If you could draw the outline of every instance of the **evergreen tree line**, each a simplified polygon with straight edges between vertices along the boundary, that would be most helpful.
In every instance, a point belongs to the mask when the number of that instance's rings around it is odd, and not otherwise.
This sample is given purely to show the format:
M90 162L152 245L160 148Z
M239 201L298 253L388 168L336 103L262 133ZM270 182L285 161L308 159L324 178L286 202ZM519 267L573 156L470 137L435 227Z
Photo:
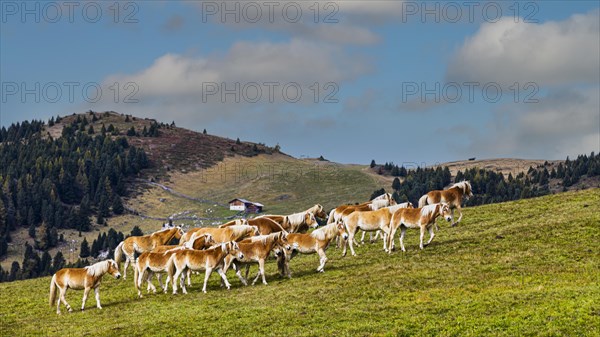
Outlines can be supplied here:
M10 270L4 270L0 266L0 282L8 282L52 275L61 268L69 267L80 268L94 263L102 252L107 252L106 258L114 258L114 251L117 245L126 238L122 232L118 232L111 228L107 232L99 234L90 247L86 238L81 242L77 260L73 263L67 264L63 253L59 250L52 259L48 251L44 251L41 255L30 245L26 242L24 258L20 265L16 260L12 264ZM144 233L136 225L128 236L140 236ZM92 261L88 260L92 257Z
M66 228L87 231L91 228L90 216L96 215L96 223L103 224L107 216L124 213L121 197L127 193L125 182L128 177L136 175L149 164L146 154L143 150L129 145L126 138L121 137L114 139L109 135L100 134L93 136L86 132L81 132L81 126L86 117L78 119L63 128L62 136L56 139L49 137L43 137L41 133L44 123L40 121L24 122L11 125L8 129L2 128L0 132L2 143L0 143L0 256L6 254L8 243L12 241L9 233L19 227L29 228L29 234L36 239L36 249L45 250L58 244L57 229Z
M547 162L537 167L531 167L527 173L520 173L515 176L509 174L506 178L503 174L490 170L474 168L458 172L453 180L448 167L424 168L419 167L415 170L411 170L389 163L377 167L373 160L370 166L375 169L381 174L390 174L396 177L392 184L393 196L397 202L411 201L416 207L420 197L431 190L439 190L443 189L452 183L469 180L471 184L474 196L463 203L468 206L472 206L540 196L550 194L550 184L553 179L561 184L563 191L579 182L581 178L585 176L589 177L600 176L600 155L593 152L589 155L580 155L574 160L566 159L564 163L554 164L549 172L548 167L552 166ZM385 189L380 189L373 192L370 199L385 193Z

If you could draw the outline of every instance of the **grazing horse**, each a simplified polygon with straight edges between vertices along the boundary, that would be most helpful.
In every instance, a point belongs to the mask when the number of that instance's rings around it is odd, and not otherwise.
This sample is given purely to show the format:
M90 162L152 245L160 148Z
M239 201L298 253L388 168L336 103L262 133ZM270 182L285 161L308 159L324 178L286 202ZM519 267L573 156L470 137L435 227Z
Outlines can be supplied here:
M388 240L389 254L391 252L394 246L394 238L396 230L400 227L401 229L400 242L402 251L406 251L403 242L406 229L411 228L420 229L420 249L424 248L423 239L424 241L425 230L429 230L430 237L426 245L428 245L433 239L435 235L433 230L433 226L437 217L442 215L448 222L452 219L449 205L445 203L436 203L438 204L427 205L421 208L415 208L413 209L405 208L397 210L392 217L390 225L391 231Z
M451 187L445 190L437 190L431 191L424 195L419 200L419 207L423 207L423 206L442 202L443 203L447 203L450 207L452 215L452 226L458 225L462 218L461 204L463 196L467 199L473 196L471 185L469 181L463 181L453 184ZM454 223L454 209L458 209L459 215L458 220Z
M268 218L260 217L248 220L248 225L254 226L258 228L259 235L266 235L277 232L285 232L284 228L276 222Z
M149 235L128 237L117 246L114 253L115 259L120 269L120 263L122 260L124 254L125 264L123 272L123 278L126 279L127 269L131 261L134 261L134 252L142 253L151 251L158 246L165 245L173 239L180 239L184 233L181 227L174 227L160 230ZM134 244L135 243L136 247L134 250Z
M277 246L284 249L290 249L291 247L287 240L287 234L283 232L278 232L266 235L257 236L245 239L238 243L240 251L242 252L244 257L242 260L230 255L225 258L224 271L226 273L230 265L233 265L236 274L243 284L247 286L247 280L250 264L251 263L258 263L259 270L252 284L253 286L262 274L262 278L263 284L267 285L264 268L265 262L269 256L271 251ZM246 265L246 275L244 278L241 273L241 266Z
M316 228L319 224L313 212L308 211L304 211L285 216L281 215L265 215L255 219L266 218L272 220L276 222L286 231L290 233L306 232L310 228Z
M308 234L296 233L290 233L287 237L288 242L294 246L299 253L306 254L318 253L320 260L320 264L317 269L317 272L324 272L324 266L328 259L327 258L325 252L331 240L337 236L342 236L345 241L348 237L348 233L342 222L336 222L322 227ZM290 276L289 269L288 271L288 277Z
M187 231L181 238L180 241L180 245L182 245L186 242L189 241L193 234L200 230L204 228L205 227L199 227L197 228L192 228ZM226 226L241 225L248 225L248 223L246 219L235 219L219 226L220 227Z
M167 264L167 270L173 286L173 294L177 294L177 281L181 274L189 270L196 271L205 270L205 276L202 291L206 294L207 283L212 271L216 269L224 282L227 289L230 289L230 285L223 270L225 257L229 254L233 255L240 259L244 258L243 253L240 252L238 245L234 240L226 243L222 243L207 250L190 250L186 249L177 251L172 254ZM184 294L187 294L187 290L183 281L181 285Z
M49 305L53 306L56 300L57 314L61 314L60 307L61 300L70 313L73 310L66 300L65 296L67 289L84 290L81 310L84 310L86 301L90 290L94 288L97 308L102 309L100 302L99 289L103 275L108 273L117 279L121 277L117 263L114 260L110 259L82 268L65 268L61 269L54 274L51 281L50 286ZM57 300L57 290L61 292Z
M245 225L233 225L226 227L222 228L208 227L201 228L193 234L188 242L204 234L210 234L216 243L220 243L232 241L239 241L249 236L260 235L259 230L257 226Z
M390 222L393 215L398 209L406 208L413 205L409 203L404 203L382 208L374 211L353 212L342 219L343 222L349 234L349 240L344 243L344 246L342 256L346 256L346 249L349 242L351 252L354 257L356 254L353 247L354 237L358 229L365 231L372 231L383 230L384 234L383 247L384 251L388 251L387 240L387 235L389 234Z

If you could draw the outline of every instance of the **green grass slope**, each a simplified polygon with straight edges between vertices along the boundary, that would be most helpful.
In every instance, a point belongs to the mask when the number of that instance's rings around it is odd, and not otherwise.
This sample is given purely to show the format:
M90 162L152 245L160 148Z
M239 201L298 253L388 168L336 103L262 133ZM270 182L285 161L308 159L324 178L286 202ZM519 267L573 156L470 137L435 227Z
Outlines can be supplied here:
M379 243L357 247L358 257L340 257L341 250L331 247L328 251L329 261L323 274L317 274L318 256L300 256L291 261L293 279L278 279L273 261L267 264L268 286L262 285L243 287L231 271L228 276L233 285L230 291L220 289L217 274L211 277L207 295L200 292L200 276L194 276L189 295L155 294L137 300L131 280L116 280L106 277L100 291L104 310L95 309L93 295L88 301L88 310L58 315L47 305L49 278L0 284L0 336L43 335L137 336L148 335L187 336L191 335L288 336L351 336L374 335L406 336L411 335L462 336L500 335L505 336L538 335L597 336L600 329L600 190L594 189L466 209L462 224L452 229L445 222L431 245L422 251L418 250L418 231L407 232L407 253L384 254ZM66 298L75 309L81 305L82 291L70 291Z

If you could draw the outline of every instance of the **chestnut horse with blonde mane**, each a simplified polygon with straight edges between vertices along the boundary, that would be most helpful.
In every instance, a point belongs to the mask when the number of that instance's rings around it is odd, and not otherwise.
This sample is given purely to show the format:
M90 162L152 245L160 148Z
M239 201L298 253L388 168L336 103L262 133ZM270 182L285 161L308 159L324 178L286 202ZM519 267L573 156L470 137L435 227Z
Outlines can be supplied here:
M299 253L308 254L318 253L320 260L320 264L317 269L317 272L324 272L325 264L328 260L325 252L331 241L331 240L340 235L345 241L349 237L345 226L339 220L338 222L323 226L315 230L309 234L293 233L288 234L287 239L288 243L292 245ZM290 273L288 268L287 274L289 278Z
M295 233L306 232L310 228L316 228L319 224L316 218L314 213L310 211L304 211L285 216L281 215L266 215L258 217L252 220L267 218L276 222L286 231L290 233Z
M90 290L94 288L97 308L102 309L100 302L99 292L99 288L103 275L108 273L117 279L121 277L117 263L114 260L110 259L82 268L65 268L61 269L54 274L51 281L50 286L49 305L53 306L56 300L57 314L61 314L60 307L61 300L70 313L72 309L65 299L67 289L84 290L81 310L84 310L86 301ZM57 300L57 291L61 292Z
M157 231L149 235L128 237L117 246L114 253L115 259L120 269L120 263L124 256L125 262L123 273L123 278L126 279L127 269L129 265L134 259L134 253L142 253L151 251L158 246L165 245L173 239L180 239L184 233L181 227L171 227L173 228L168 228Z
M337 207L330 211L330 212L327 224L333 223L337 221L344 216L346 216L355 211L371 211L379 209L383 207L393 206L397 204L395 200L390 193L385 193L369 201L356 205L342 205Z
M424 207L422 206L438 203L447 203L450 207L452 215L451 225L455 226L461 221L462 217L461 205L463 196L467 199L473 196L471 185L469 181L462 181L452 185L451 187L445 190L437 190L431 191L424 195L419 200L419 207ZM458 220L454 223L454 209L458 209L459 215Z
M256 227L258 231L255 235L266 235L277 232L285 232L284 228L276 222L268 218L264 217L256 217L258 218L251 219L247 221L248 225L251 226ZM226 224L219 226L219 228L232 228L233 226ZM238 239L234 241L239 241Z
M187 242L189 241L193 234L205 227L198 227L196 228L192 228L187 231L181 238L180 241L180 245L182 245ZM248 223L246 219L236 219L228 222L219 226L220 227L226 227L236 225L248 225Z
M403 240L407 228L420 229L420 249L424 249L424 246L429 245L435 236L433 228L436 219L440 216L444 217L447 221L451 221L451 213L449 205L445 203L436 203L438 204L427 205L421 208L403 208L399 209L393 214L390 225L390 234L388 237L389 254L394 248L394 238L396 230L400 227L401 231L400 242L402 251L405 251ZM424 236L426 230L430 232L430 237L428 241L425 245L423 244Z

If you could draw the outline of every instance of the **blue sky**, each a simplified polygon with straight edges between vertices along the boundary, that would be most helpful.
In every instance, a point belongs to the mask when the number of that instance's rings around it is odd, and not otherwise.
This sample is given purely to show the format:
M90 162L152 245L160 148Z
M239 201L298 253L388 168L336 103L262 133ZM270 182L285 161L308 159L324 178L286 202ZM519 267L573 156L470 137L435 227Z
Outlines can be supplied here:
M327 159L347 163L385 162L429 164L473 157L483 158L506 157L557 159L600 150L600 45L599 10L597 1L473 2L350 1L318 1L319 16L313 1L276 1L271 14L267 1L108 2L2 2L1 8L0 74L2 85L0 120L2 126L26 119L41 119L78 112L111 110L166 121L175 120L179 126L232 138L281 145L283 151L298 157L323 155ZM222 18L224 6L233 10ZM263 16L255 21L258 8ZM222 97L224 90L234 91Z

